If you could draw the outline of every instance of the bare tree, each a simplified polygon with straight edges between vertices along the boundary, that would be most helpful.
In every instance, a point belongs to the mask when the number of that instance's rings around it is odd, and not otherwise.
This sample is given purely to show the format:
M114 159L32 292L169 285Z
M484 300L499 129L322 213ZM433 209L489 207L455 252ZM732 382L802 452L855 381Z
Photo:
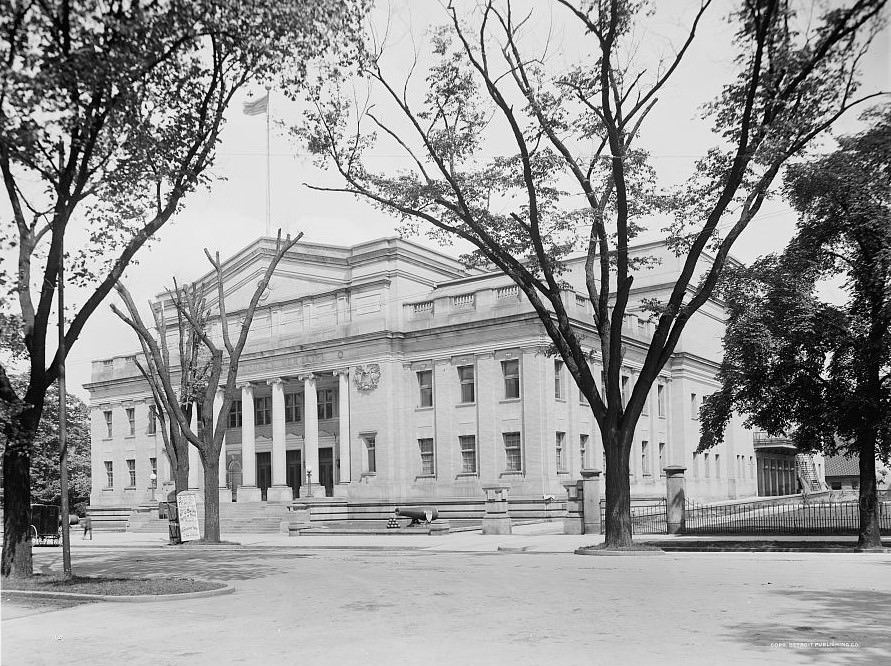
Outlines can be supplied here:
M193 395L185 396L174 389L170 359L145 325L127 288L119 282L116 288L127 309L127 315L112 304L111 309L135 331L146 353L149 374L153 377L149 382L159 386L158 396L165 410L189 443L198 449L204 472L204 498L205 514L204 539L209 542L220 542L219 509L219 461L227 425L227 417L232 403L239 395L236 383L240 359L247 340L257 305L282 257L303 237L302 232L293 239L288 235L283 242L279 231L274 251L262 279L258 282L241 322L238 337L233 344L229 331L229 319L225 305L223 268L218 252L213 256L204 250L214 269L214 279L212 284L198 282L182 287L176 285L172 293L177 312L185 321L191 335L211 354L202 392L195 383ZM220 322L222 343L213 340L206 330L205 322L217 316ZM192 430L190 408L194 408L201 405L198 432ZM217 311L212 314L208 311L207 297L212 289L216 289ZM156 327L163 331L163 316L155 314ZM222 400L216 400L218 388L222 388ZM225 370L225 382L220 384Z
M448 25L433 35L430 67L419 96L410 78L422 67L419 57L397 76L385 70L383 52L361 64L359 75L372 92L363 107L347 91L350 82L329 78L315 87L315 113L299 128L310 148L341 174L344 186L324 189L355 194L400 217L408 234L425 225L434 239L466 241L476 248L467 260L496 266L516 282L536 311L543 326L589 404L602 435L606 459L606 547L624 547L631 543L629 460L635 429L652 385L671 357L689 320L709 300L736 239L757 214L782 166L853 106L872 95L857 98L858 64L882 24L883 0L852 0L817 17L797 14L790 0L742 1L730 17L735 27L735 70L707 111L720 144L698 161L693 177L671 197L658 190L646 150L638 146L642 126L655 112L657 98L681 65L713 0L700 0L679 49L653 69L635 60L651 4L645 0L556 1L570 27L574 25L587 48L577 65L556 71L541 50L531 54L526 44L542 34L537 2L527 15L516 16L511 0L487 0L464 18L448 3ZM648 214L663 211L673 213L669 244L682 259L682 268L664 301L635 302L631 286L645 262L629 253L629 243L641 232ZM622 388L623 324L630 307L649 313L657 325L630 394ZM562 299L564 258L576 248L586 252L585 285L593 307L592 322L573 321ZM379 137L405 155L405 170L375 173L366 160ZM496 134L508 137L513 154L490 156L488 138ZM593 323L594 349L583 337ZM589 363L592 359L603 367L603 381Z

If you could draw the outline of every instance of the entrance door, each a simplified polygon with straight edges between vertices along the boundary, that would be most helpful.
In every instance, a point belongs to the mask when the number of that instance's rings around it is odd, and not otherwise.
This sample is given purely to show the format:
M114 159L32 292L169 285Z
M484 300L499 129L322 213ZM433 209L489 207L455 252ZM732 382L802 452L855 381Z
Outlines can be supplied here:
M257 485L261 490L261 501L267 501L267 490L271 484L271 452L257 452L256 458Z
M333 448L319 448L319 472L318 483L325 487L325 495L329 497L333 496L334 475L333 462Z
M286 483L292 489L294 498L299 498L299 493L302 479L301 464L301 451L297 450L288 450L286 453Z

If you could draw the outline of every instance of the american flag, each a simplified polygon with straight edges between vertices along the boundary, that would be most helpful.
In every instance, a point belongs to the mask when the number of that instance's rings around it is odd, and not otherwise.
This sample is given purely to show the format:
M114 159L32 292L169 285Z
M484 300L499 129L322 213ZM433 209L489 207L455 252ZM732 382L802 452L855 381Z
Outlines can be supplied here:
M244 114L251 116L263 114L268 112L268 101L269 95L268 91L264 96L252 101L244 102L243 108Z

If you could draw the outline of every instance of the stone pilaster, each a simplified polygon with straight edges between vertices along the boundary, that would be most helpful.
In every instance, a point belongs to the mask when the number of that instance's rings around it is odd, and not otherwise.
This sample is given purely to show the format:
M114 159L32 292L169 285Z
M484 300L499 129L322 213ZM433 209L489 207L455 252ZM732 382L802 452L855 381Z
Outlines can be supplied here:
M349 383L350 373L349 368L335 370L334 375L338 377L339 387L338 391L339 429L338 437L339 449L339 483L344 484L351 482L351 445Z

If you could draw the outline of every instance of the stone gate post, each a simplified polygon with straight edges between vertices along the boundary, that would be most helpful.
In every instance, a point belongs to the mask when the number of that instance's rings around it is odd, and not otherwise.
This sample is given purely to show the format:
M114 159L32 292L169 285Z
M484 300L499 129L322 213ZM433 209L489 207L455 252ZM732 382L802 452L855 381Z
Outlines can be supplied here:
M483 485L482 488L486 495L485 512L482 523L482 534L488 534L503 535L512 533L508 504L510 485L502 483Z
M601 534L601 515L600 511L601 493L601 469L582 469L580 473L583 478L580 482L582 490L581 495L581 502L584 526L584 534Z

